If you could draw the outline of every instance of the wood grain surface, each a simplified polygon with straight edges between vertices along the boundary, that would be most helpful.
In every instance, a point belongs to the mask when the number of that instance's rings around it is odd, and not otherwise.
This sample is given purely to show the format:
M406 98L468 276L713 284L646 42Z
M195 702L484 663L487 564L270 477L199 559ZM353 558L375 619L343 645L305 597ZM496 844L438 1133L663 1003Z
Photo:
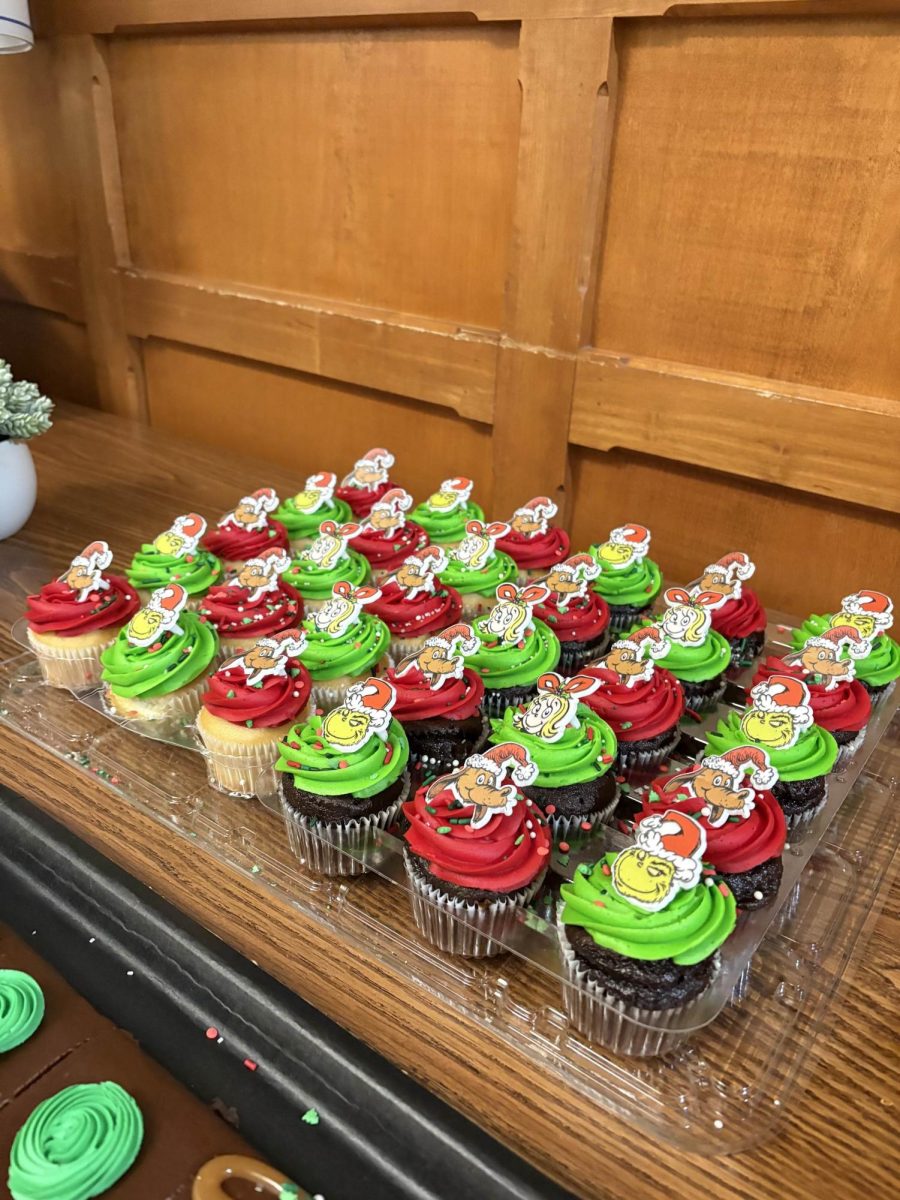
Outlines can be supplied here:
M804 1094L794 1096L782 1126L769 1143L726 1159L705 1159L657 1145L605 1111L592 1111L500 1038L470 1027L459 1014L333 936L267 891L232 874L195 844L178 837L117 799L111 792L0 726L3 778L46 810L555 1177L588 1200L695 1200L699 1195L725 1200L819 1200L824 1195L857 1195L862 1177L874 1196L894 1194L897 1155L898 1041L896 1034L897 943L900 932L900 893L895 885L884 912L871 918L868 947L849 970ZM0 547L0 650L16 651L7 630L19 611L11 596L34 573L21 563L42 564L48 575L62 567L73 552L95 536L106 536L120 558L129 556L144 534L164 526L175 512L195 507L212 515L228 507L239 489L264 479L281 488L296 482L291 472L256 460L234 458L100 414L64 408L53 431L34 445L40 478L40 504L25 531Z

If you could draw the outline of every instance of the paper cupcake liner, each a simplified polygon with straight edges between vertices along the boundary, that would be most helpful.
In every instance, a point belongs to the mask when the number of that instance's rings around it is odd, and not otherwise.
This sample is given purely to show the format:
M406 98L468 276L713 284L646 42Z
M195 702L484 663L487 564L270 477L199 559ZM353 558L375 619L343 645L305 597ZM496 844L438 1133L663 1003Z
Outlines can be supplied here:
M645 771L662 765L675 752L680 740L680 731L677 727L671 731L670 737L658 747L651 750L636 750L631 748L627 742L619 741L618 746L619 765L623 773L635 771Z
M723 676L713 692L708 692L701 690L705 684L696 685L688 681L680 681L684 695L686 708L690 709L697 713L710 711L717 706L724 693L727 681Z
M375 835L385 830L398 818L402 804L407 800L410 790L410 777L406 774L399 797L384 810L363 818L352 819L342 823L320 821L308 818L292 809L283 798L281 803L289 844L295 855L304 860L311 871L328 876L355 876L366 873L367 868L356 856L373 847Z
M555 813L547 817L554 845L560 842L575 843L588 837L596 826L605 822L612 816L621 795L617 786L613 799L602 809L587 814L568 816L560 816ZM583 828L587 824L589 829Z
M810 823L821 811L827 802L829 791L829 785L826 780L825 788L822 800L816 805L793 815L784 814L787 830L794 838L801 837L807 830Z
M851 741L839 746L839 752L835 769L841 767L849 762L860 748L865 738L867 730L865 726Z
M460 764L469 755L476 752L485 742L490 732L490 728L487 716L482 715L482 732L471 748L467 748L466 741L461 741L455 753L449 750L442 756L431 755L415 751L410 741L410 764L416 767L420 773L428 773L437 776L448 773ZM448 720L447 725L453 725Z
M472 958L493 957L506 951L503 941L508 941L519 923L516 914L533 900L547 873L543 869L529 887L508 895L499 895L496 900L480 905L449 896L422 876L416 869L407 850L404 856L410 887L410 898L415 923L421 935L436 948L449 953Z
M50 646L33 639L31 631L27 630L28 641L36 656L44 682L53 687L75 690L97 685L101 680L102 665L100 661L100 654L115 641L118 630L113 629L108 640L99 645L66 647L62 646Z
M149 697L118 697L107 684L105 699L108 706L115 715L128 719L141 720L161 720L181 716L196 717L201 704L201 698L207 687L207 672L197 680L175 691L164 695ZM216 669L211 663L210 670Z
M507 707L526 703L536 694L536 683L519 689L504 689L495 693L488 689L484 692L483 709L488 716L495 717L502 717Z
M426 640L433 634L421 634L414 637L398 638L392 637L386 657L389 666L395 667L407 656L418 653L424 646Z
M570 676L576 673L589 662L593 662L603 657L608 649L610 642L608 629L600 638L587 643L560 643L560 655L556 671L565 676Z
M216 789L238 798L250 798L255 796L271 794L277 790L276 774L274 769L278 756L279 736L270 740L250 743L231 741L211 735L198 724L197 732L206 750L207 775L210 785Z

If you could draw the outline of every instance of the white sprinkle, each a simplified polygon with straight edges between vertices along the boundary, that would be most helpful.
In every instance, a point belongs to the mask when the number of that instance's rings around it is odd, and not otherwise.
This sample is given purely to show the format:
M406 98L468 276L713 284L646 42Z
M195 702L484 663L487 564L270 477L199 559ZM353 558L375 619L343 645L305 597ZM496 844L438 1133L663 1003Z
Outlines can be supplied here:
M723 1120L717 1119L713 1122L715 1129L722 1129L724 1126Z
M753 898L758 901L763 899L763 893L758 890L753 892Z
M95 941L95 937L91 937L89 940L89 944L93 944Z
M220 1035L217 1039L217 1044L222 1044L222 1043L224 1039Z
M133 976L134 972L133 970L128 970L126 973L127 976Z

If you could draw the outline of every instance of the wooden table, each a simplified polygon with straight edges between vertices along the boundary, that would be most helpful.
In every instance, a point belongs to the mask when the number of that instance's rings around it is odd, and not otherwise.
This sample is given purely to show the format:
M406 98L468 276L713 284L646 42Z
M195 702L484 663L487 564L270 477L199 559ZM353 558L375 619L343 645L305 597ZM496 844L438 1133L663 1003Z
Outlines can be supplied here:
M498 1039L480 1033L481 1057L471 1053L468 1023L402 978L379 969L295 911L223 871L198 845L183 841L116 799L113 794L0 726L4 777L22 793L131 872L560 1181L585 1197L643 1198L810 1198L858 1194L862 1179L873 1196L895 1194L898 1139L897 943L900 932L900 890L895 882L884 911L871 922L869 946L850 970L834 1006L833 1033L823 1040L806 1095L794 1097L779 1136L754 1151L718 1160L671 1153L605 1112L598 1118L569 1102L560 1120L561 1089ZM99 413L62 406L53 432L33 444L40 478L40 503L24 532L0 546L0 578L8 580L10 557L22 548L46 557L48 578L89 540L103 536L125 562L143 535L165 527L173 514L193 508L212 514L228 509L242 490L268 483L290 495L300 478L258 461L235 459ZM16 580L0 592L0 651L17 651L9 636ZM286 424L284 437L302 437L302 414L296 431Z

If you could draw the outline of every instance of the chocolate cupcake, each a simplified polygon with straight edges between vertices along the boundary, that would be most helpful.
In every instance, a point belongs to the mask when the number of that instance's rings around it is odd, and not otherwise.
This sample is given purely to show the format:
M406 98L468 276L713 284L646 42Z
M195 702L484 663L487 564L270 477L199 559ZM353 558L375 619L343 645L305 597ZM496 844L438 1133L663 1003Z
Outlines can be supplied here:
M509 524L509 532L498 541L498 549L513 559L519 569L518 582L524 585L546 575L549 570L566 559L570 547L569 536L565 531L548 523L558 513L558 506L548 497L539 495L514 512Z
M559 642L547 625L533 617L534 606L547 598L548 590L544 585L532 584L520 589L511 584L502 584L497 589L497 603L490 613L476 618L471 626L481 645L471 657L470 664L483 679L485 686L484 710L491 716L500 716L507 707L525 702L533 695L541 675L556 668L559 658Z
M681 682L687 708L699 713L713 709L724 693L726 682L725 673L731 664L731 647L722 635L712 628L713 607L718 601L717 593L702 591L693 594L682 588L669 588L664 593L666 609L656 624L669 642L669 648L658 660L660 666L670 671Z
M833 628L855 627L868 648L855 659L855 674L875 702L889 694L900 676L900 646L886 633L893 623L893 607L891 599L885 594L868 588L843 599L840 612L834 614L812 614L791 634L794 650L799 652L811 637L821 637ZM850 657L849 647L842 650L842 658Z
M559 672L566 675L574 674L587 663L600 657L609 646L610 611L606 603L599 594L589 589L589 583L599 575L599 567L590 555L580 552L553 567L541 581L549 588L549 596L535 607L535 613L555 634L560 644Z
M744 584L755 572L755 565L746 553L735 551L727 554L706 568L703 574L690 589L692 593L703 591L719 594L720 600L712 609L712 628L730 643L733 666L747 666L764 648L768 617L756 593Z
M651 535L649 529L641 525L630 523L612 530L606 542L592 545L589 550L601 571L592 588L602 597L609 607L611 630L616 631L630 628L635 622L649 612L662 587L662 576L658 565L648 557Z

